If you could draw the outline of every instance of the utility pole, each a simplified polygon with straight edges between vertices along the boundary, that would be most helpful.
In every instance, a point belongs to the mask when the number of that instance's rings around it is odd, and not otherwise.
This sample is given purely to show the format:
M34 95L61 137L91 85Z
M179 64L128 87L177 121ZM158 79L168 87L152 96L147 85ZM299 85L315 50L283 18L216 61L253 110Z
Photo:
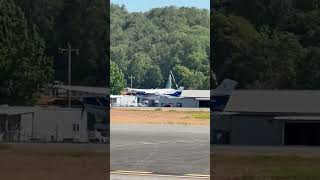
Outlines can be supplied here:
M135 77L131 75L129 78L131 80L130 84L131 86L130 86L132 90L132 84L134 78L135 80Z
M65 53L66 51L68 54L68 85L70 89L71 83L71 60L72 52L75 52L78 56L79 54L79 49L72 49L72 48L69 42L68 43L68 48L66 49L59 48L59 52L61 53ZM68 106L69 108L71 107L70 94L70 90L68 90L67 93L68 102Z
M130 86L132 90L132 82L135 77L131 75L129 78L131 81L130 82ZM131 94L132 96L132 91Z

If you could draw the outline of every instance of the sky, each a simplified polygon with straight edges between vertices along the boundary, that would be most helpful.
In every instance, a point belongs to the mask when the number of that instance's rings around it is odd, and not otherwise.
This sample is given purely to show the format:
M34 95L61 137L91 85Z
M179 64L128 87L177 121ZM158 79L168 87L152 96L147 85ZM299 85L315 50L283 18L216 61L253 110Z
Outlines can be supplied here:
M153 8L160 7L169 6L174 5L172 6L183 7L181 6L188 7L195 7L199 8L208 9L210 8L210 0L111 0L111 3L115 4L124 5L125 5L127 10L130 12L144 12L149 10Z

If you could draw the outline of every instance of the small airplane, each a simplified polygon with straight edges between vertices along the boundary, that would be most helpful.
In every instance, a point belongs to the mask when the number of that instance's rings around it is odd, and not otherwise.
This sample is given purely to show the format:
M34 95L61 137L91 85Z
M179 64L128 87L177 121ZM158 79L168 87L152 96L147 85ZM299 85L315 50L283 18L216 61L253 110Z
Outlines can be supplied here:
M185 88L181 86L179 87L175 80L173 73L170 71L168 79L166 86L166 88L162 89L140 89L126 88L125 90L126 94L136 95L137 97L148 100L153 100L157 101L161 98L180 98L181 94L184 89ZM177 89L177 90L171 88L172 84L172 79L174 83Z
M184 89L184 87L180 86L177 90L173 89L136 89L126 88L127 95L128 94L133 94L137 96L138 97L146 99L151 99L168 98L178 98L181 96L182 92Z
M211 100L211 109L212 111L216 111L220 112L225 110L224 109L226 106L230 96L238 83L236 81L229 79L225 79L217 88L212 90L211 95L212 95Z

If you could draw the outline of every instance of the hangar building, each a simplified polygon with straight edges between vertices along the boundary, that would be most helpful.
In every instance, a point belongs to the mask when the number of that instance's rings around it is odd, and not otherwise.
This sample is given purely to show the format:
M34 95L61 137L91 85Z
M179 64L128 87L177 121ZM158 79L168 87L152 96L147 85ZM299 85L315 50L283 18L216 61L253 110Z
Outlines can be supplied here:
M320 91L316 91L294 90L290 91L284 90L238 90L233 92L223 112L211 112L212 124L211 129L212 131L211 142L215 144L252 145L309 145L316 146L320 145Z
M210 90L183 90L180 98L161 98L160 97L158 106L161 107L165 106L168 104L170 104L175 107L180 107L199 108L209 108L210 106Z

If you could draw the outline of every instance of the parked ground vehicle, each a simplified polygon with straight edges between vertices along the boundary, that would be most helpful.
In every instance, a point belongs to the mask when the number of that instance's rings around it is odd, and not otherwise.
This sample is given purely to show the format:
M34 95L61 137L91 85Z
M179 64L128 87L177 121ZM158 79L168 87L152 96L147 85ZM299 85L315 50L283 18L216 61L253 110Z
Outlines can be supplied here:
M162 107L173 107L173 104L167 104Z

